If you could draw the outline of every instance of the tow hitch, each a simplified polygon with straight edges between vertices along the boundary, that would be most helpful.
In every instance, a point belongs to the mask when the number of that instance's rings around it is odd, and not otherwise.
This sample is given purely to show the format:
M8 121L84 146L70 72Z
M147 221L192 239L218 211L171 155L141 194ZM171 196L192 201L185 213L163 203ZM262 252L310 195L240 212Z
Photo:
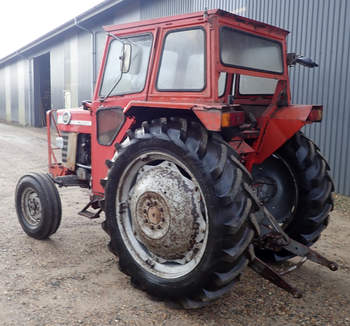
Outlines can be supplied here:
M282 276L298 268L308 260L327 267L332 271L336 271L338 267L337 263L329 260L325 257L314 250L306 246L301 243L290 238L283 230L269 210L259 201L254 192L247 188L245 189L254 197L259 209L255 216L260 228L259 237L254 242L255 248L272 250L277 252L283 249L293 254L302 258L299 262L283 272L279 273L261 260L254 256L250 264L251 268L260 275L274 284L290 293L295 297L300 298L302 295L300 291L292 286Z

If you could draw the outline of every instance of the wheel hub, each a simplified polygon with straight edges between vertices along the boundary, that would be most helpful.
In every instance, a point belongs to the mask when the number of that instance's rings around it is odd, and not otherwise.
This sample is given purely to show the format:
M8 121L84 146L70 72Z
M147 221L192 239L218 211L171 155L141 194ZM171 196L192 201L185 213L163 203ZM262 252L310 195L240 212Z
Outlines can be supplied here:
M182 174L176 165L170 162L164 162L156 166L148 166L141 169L137 177L136 183L130 192L129 203L131 214L133 232L137 239L152 252L156 261L169 260L183 260L183 263L191 259L196 251L196 246L199 246L199 242L203 240L206 225L202 215L200 205L201 197L199 193L198 188L193 182Z
M142 233L151 239L160 239L168 232L170 224L170 218L169 209L164 198L158 194L154 192L144 192L137 201L136 206L136 219Z
M265 204L266 203L267 203L273 199L277 192L277 185L276 181L269 177L262 176L255 180L254 181L254 185L253 185L257 193L258 198Z
M22 208L24 215L25 220L31 225L34 226L40 223L41 219L41 205L40 200L38 195L33 189L29 188L23 193L22 198Z
M267 208L280 224L282 228L286 228L293 219L298 199L298 193L295 178L292 171L286 162L279 155L273 155L262 163L253 167L252 174L254 179L253 186L255 189L259 199Z

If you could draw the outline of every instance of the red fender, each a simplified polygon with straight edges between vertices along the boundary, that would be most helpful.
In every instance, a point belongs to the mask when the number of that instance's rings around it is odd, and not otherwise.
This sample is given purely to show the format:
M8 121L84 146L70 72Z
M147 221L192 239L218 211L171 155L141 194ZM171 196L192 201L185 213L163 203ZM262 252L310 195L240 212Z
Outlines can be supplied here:
M279 148L298 131L304 126L313 122L319 122L321 119L323 106L303 105L289 105L291 106L282 107L275 111L269 120L268 120L261 136L261 141L257 143L256 153L251 155L255 156L251 158L248 163L248 168L251 169L252 165L261 163L275 152ZM315 112L318 114L310 114Z

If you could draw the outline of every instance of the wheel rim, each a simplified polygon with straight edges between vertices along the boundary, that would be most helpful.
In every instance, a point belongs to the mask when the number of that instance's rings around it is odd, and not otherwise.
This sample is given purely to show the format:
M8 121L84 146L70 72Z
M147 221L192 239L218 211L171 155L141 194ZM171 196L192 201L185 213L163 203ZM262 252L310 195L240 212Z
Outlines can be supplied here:
M41 223L42 219L42 208L39 196L37 192L32 188L29 187L24 190L22 194L21 201L21 206L23 214L23 216L26 222L29 226L33 228L38 226Z
M293 220L298 202L299 195L296 180L293 172L285 160L284 160L279 156L274 154L263 162L263 163L254 167L252 173L254 179L253 186L254 187L258 197L269 211L273 214L283 229L285 229Z
M138 157L127 166L119 182L116 201L117 221L123 241L129 252L137 262L141 266L149 272L157 276L167 279L171 279L183 276L191 272L199 263L205 251L209 230L207 209L203 193L196 179L189 169L181 162L172 156L161 152L153 152Z

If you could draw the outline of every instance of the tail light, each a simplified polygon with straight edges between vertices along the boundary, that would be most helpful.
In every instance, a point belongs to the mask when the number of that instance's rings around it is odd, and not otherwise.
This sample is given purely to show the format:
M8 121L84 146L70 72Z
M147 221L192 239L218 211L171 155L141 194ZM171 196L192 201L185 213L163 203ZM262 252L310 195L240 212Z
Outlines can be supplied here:
M323 113L323 106L313 106L311 111L307 119L307 121L314 122L320 122L322 121Z
M224 128L238 126L244 123L245 119L245 113L242 111L234 111L232 112L226 112L222 113L221 120L221 126Z

